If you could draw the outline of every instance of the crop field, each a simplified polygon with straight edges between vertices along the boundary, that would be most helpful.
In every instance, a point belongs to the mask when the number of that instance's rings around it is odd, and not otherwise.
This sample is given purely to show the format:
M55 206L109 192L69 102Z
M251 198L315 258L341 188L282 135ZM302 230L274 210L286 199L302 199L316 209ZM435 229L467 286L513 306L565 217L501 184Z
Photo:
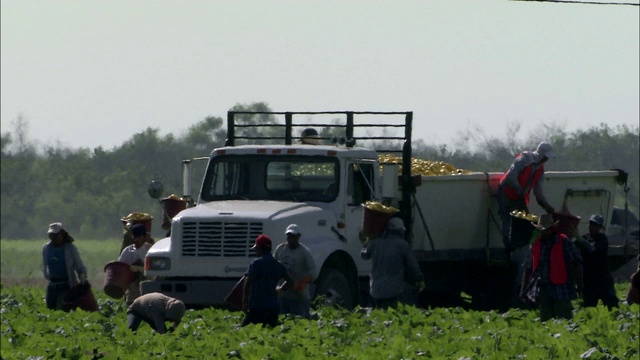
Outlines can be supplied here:
M572 320L540 321L535 311L513 310L504 313L472 311L456 308L419 309L402 305L396 310L383 311L360 308L350 311L322 306L313 307L311 320L284 316L280 325L272 329L253 325L238 327L244 314L220 309L188 310L176 332L161 335L155 333L146 323L134 334L128 330L124 301L111 299L102 292L102 266L118 253L119 241L102 244L104 255L91 255L91 250L100 253L98 244L86 248L77 243L88 267L100 268L92 287L100 308L97 312L74 311L68 312L48 310L44 303L44 286L34 281L42 277L40 269L40 252L42 243L34 244L32 250L20 249L26 254L16 255L12 243L2 240L1 335L1 359L201 359L229 358L244 359L296 359L319 358L356 359L573 359L639 359L640 306L623 304L610 312L605 306L583 309L579 300L574 303L576 310ZM616 289L621 298L626 291L628 284L618 284ZM26 272L31 280L19 278ZM5 270L13 275L5 278ZM27 267L25 262L36 263Z

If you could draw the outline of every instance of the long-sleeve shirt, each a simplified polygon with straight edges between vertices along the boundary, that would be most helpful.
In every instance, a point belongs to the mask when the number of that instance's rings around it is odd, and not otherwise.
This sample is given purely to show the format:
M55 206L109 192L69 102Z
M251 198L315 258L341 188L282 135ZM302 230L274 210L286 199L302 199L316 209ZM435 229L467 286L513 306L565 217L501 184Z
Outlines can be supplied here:
M61 246L64 252L64 260L68 282L70 287L76 286L79 282L78 278L76 277L76 273L79 275L84 273L86 277L87 270L80 257L77 247L71 243L65 243ZM51 276L48 265L48 260L52 251L53 251L55 247L50 241L43 246L43 257L42 268L45 279L51 280Z
M587 238L592 246L582 251L583 267L585 288L593 287L597 288L605 286L613 286L613 278L609 270L608 261L608 238L606 234L602 233L599 233L592 237L588 236Z
M135 331L143 320L146 322L155 330L159 333L162 334L166 332L166 327L165 323L167 310L171 307L177 305L178 300L167 296L161 293L149 293L139 297L131 304L127 310L127 314L132 314L136 316L135 320L131 325L131 330ZM173 319L171 320L175 321L178 319Z
M282 279L290 279L286 269L282 264L275 260L270 252L268 252L253 260L245 274L250 280L250 288L249 309L266 310L277 309L279 306L276 288L278 282Z
M531 174L534 174L539 167L543 166L543 163L538 164L536 163L537 159L533 153L526 151L521 156L515 159L515 160L507 172L507 174L504 180L504 184L514 189L519 193L523 193L529 189L523 189L517 178L527 166L532 166ZM544 171L538 180L532 187L533 192L536 199L539 204L546 204L548 203L544 195L543 189L544 177Z
M368 242L361 251L361 257L366 260L372 259L372 268L370 276L370 294L375 299L383 299L397 297L401 295L404 289L405 275L407 275L408 280L414 282L421 281L423 276L418 263L414 256L408 243L401 236L394 236L384 235Z
M538 268L541 278L540 282L540 286L544 288L551 298L557 300L572 300L577 298L576 285L582 281L576 277L582 277L582 259L579 250L572 242L565 238L564 239L553 233L550 237L541 242L542 246L540 256ZM566 267L567 275L567 280L562 284L553 284L551 281L551 252L553 245L562 240L563 265ZM532 269L533 263L531 253L524 262L525 267ZM576 265L579 265L579 274L573 271Z

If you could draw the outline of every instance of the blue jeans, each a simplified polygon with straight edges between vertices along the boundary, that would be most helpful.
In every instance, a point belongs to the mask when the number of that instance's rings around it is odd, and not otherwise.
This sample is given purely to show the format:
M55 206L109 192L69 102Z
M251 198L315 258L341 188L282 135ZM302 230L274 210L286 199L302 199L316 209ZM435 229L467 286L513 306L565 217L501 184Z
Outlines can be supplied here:
M71 288L67 282L59 283L55 283L49 282L47 287L45 300L47 308L54 310L57 310L61 308L61 304L62 296Z
M278 309L277 308L273 309L250 309L242 323L241 326L245 326L249 324L261 324L264 326L269 326L274 327L278 325Z
M309 301L303 300L296 300L283 298L279 298L280 310L280 314L292 314L301 316L307 319L310 319L310 305Z
M393 297L389 298L382 298L374 299L375 307L376 308L385 310L391 308L397 308L398 302L398 297Z
M508 251L513 250L514 244L512 244L511 233L512 216L510 215L511 211L518 210L529 212L528 207L524 199L518 200L511 200L504 194L502 185L497 190L497 198L499 206L499 214L501 218L502 226L503 243Z

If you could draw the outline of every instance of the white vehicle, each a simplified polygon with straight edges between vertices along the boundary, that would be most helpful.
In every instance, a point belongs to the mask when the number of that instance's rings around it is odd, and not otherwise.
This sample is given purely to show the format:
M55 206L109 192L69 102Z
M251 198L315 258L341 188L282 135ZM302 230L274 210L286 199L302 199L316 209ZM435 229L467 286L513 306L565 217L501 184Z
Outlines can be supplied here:
M157 291L179 299L193 307L222 305L225 297L244 274L254 257L251 247L259 234L268 234L274 242L273 247L285 241L284 231L290 223L298 223L303 234L302 242L310 249L320 273L312 289L315 295L349 308L366 300L371 263L360 258L363 203L373 200L390 202L398 207L407 229L407 237L421 265L427 288L419 300L422 305L440 300L459 299L462 292L470 296L476 305L490 308L504 306L508 300L514 273L505 259L495 193L501 173L477 173L437 176L410 176L412 113L334 112L326 113L346 116L346 125L324 124L319 126L336 126L344 135L339 134L335 145L301 145L293 134L306 126L294 124L293 116L325 113L259 113L265 115L279 114L285 116L281 137L239 136L236 119L241 112L229 112L227 145L212 151L196 204L173 217L170 237L157 241L146 256L145 273L150 280L141 283L142 294ZM612 217L613 200L620 171L586 171L582 172L547 172L545 176L545 193L555 208L567 208L575 215L586 218L593 213L601 213L608 219ZM355 122L354 116L373 116L388 115L401 121L384 125L404 133L398 137L388 136L393 131L386 131L384 136L367 136L366 140L400 143L403 167L400 177L397 164L380 165L377 151L353 145L366 138L354 136L358 127L366 129L375 125ZM270 144L236 145L236 140L241 138ZM543 210L532 204L530 210L536 215ZM580 224L580 233L586 233L586 221ZM188 184L183 195L190 196ZM190 182L187 170L184 184Z

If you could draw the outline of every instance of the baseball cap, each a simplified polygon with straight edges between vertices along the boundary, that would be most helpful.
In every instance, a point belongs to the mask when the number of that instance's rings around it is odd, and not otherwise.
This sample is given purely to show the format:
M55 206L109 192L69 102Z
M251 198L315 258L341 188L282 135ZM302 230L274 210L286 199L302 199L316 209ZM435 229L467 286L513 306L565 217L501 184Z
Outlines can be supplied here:
M549 159L555 158L555 154L553 151L552 147L549 143L545 142L541 142L537 147L535 151L538 155L542 157L546 157Z
M254 246L250 249L254 249L258 247L263 248L270 248L272 247L272 243L270 238L266 235L262 234L257 237Z
M401 218L397 217L393 217L388 221L387 225L387 229L390 230L405 230L403 222Z
M167 302L167 307L165 311L165 319L173 321L180 321L185 313L186 308L184 303L179 300L175 299Z
M285 234L289 234L298 235L300 234L299 228L297 224L290 224L287 228L285 232Z
M603 216L602 216L598 214L595 214L590 216L589 222L595 223L597 225L603 227L605 222Z
M131 231L133 236L139 236L146 235L147 233L147 231L145 225L141 223L136 223L138 224L134 224L131 228Z

